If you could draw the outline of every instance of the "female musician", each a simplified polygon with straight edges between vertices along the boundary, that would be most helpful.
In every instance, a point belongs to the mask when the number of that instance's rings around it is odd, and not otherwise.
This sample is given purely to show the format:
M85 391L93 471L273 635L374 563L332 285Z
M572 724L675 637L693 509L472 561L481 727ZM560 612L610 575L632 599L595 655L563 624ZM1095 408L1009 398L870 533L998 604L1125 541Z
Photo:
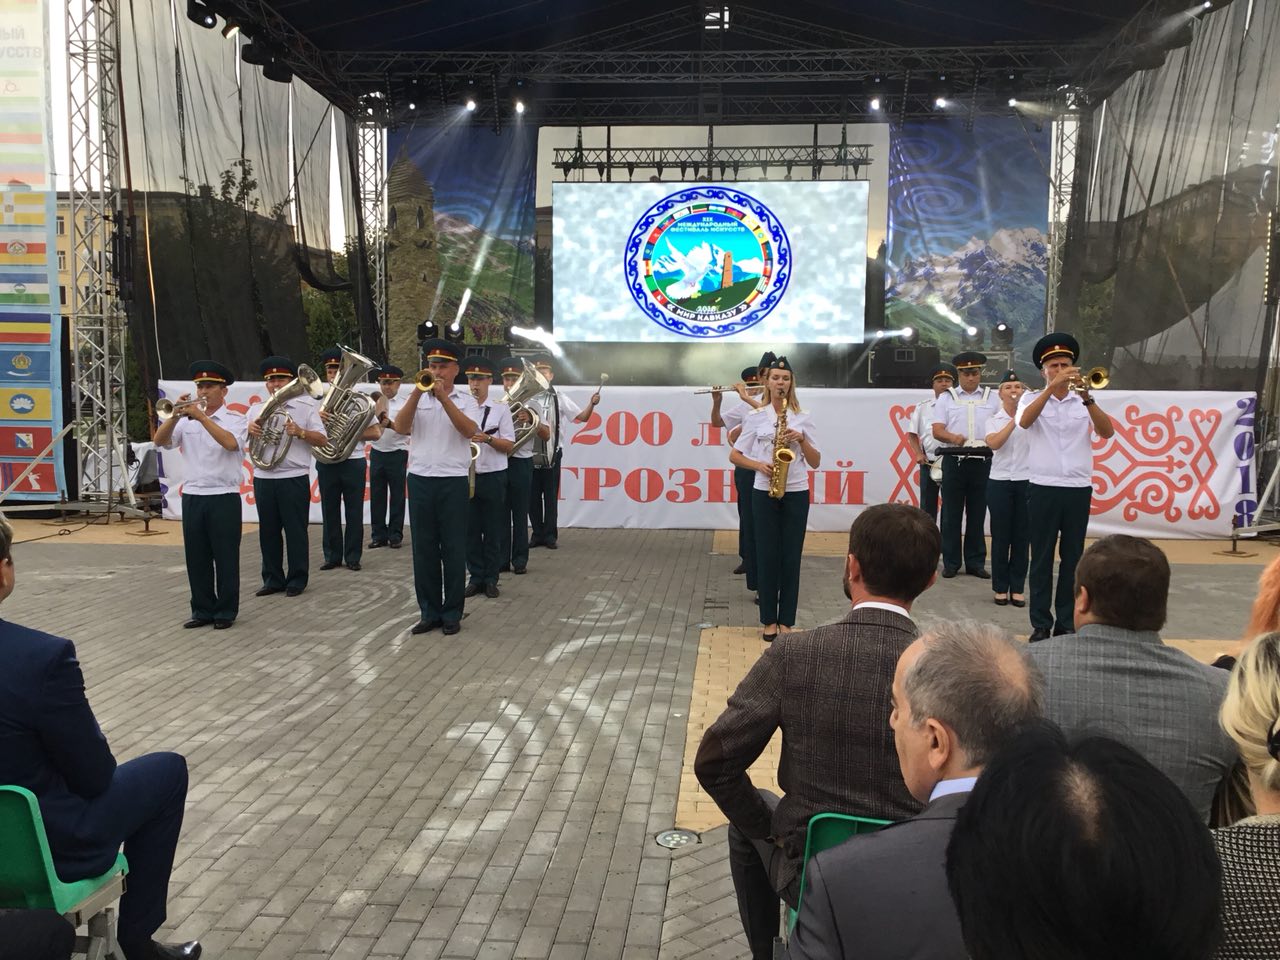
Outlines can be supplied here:
M1030 474L1027 458L1027 435L1015 423L1018 402L1026 389L1014 371L1009 370L1002 376L999 388L1000 409L988 418L985 440L993 452L986 494L990 518L994 604L1003 606L1011 603L1018 608L1026 606L1023 592L1029 555L1028 491Z
M792 370L786 357L777 357L770 365L766 382L766 404L746 416L730 457L732 464L756 471L751 504L755 536L759 613L764 642L770 642L781 632L790 632L795 623L801 558L809 509L809 468L818 468L821 454L815 441L811 417L800 411ZM785 491L779 499L769 496L777 449L790 449L796 457L787 470ZM776 434L785 399L786 424L781 439Z

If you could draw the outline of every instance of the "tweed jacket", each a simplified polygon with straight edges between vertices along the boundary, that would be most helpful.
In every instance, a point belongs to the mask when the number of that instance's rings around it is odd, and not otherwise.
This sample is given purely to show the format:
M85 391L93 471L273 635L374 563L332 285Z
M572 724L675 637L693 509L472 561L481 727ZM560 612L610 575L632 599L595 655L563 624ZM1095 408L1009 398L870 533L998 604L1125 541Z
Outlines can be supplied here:
M704 735L694 763L699 782L733 824L751 839L775 838L788 857L775 885L781 890L795 877L803 856L808 819L817 812L837 812L900 821L921 810L903 783L889 723L892 680L897 660L919 633L912 619L888 610L866 607L851 611L840 621L811 630L780 635L765 651L729 699L726 709ZM777 782L785 793L772 814L746 772L780 727L783 734Z
M1227 688L1229 672L1203 664L1175 648L1164 645L1156 632L1139 632L1098 624L1087 624L1075 634L1067 634L1032 645L1029 652L1044 676L1046 687L1046 716L1068 732L1097 732L1128 744L1176 783L1207 823L1215 791L1234 763L1238 750L1218 725L1218 712Z
M958 813L970 795L968 791L937 797L917 816L872 833L853 838L812 858L807 865L803 905L789 943L788 960L968 960L958 919L948 888L945 867L946 850ZM908 908L912 919L907 923L900 914Z
M1280 956L1280 814L1247 818L1233 825L1213 831L1223 873L1223 940L1214 960L1259 960Z

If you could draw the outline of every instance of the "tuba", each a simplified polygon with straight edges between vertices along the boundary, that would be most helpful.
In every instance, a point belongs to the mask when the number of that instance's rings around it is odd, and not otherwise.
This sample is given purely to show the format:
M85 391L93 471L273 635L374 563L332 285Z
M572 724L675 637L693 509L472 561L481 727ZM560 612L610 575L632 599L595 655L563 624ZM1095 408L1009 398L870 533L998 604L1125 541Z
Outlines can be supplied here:
M528 413L531 419L527 426L517 428L512 454L534 438L542 420L533 409L525 405L526 401L543 392L549 388L549 382L527 361L522 358L524 371L506 394L505 401L508 405L513 418L522 411Z
M361 436L373 421L375 414L375 401L355 389L377 365L374 361L344 346L338 345L343 354L339 372L324 395L319 408L320 413L329 415L326 425L328 437L326 443L312 449L317 462L328 464L340 463L351 456Z
M784 438L787 431L787 414L788 400L784 397L778 418L773 445L772 466L768 489L768 496L775 499L780 499L785 495L789 468L790 464L795 460L796 454L787 444Z
M264 405L259 416L263 431L257 436L251 438L248 450L249 457L255 468L268 470L278 467L286 457L293 438L285 432L290 419L284 408L288 401L303 395L318 396L322 388L318 376L311 367L304 364L298 366L297 376L274 393Z

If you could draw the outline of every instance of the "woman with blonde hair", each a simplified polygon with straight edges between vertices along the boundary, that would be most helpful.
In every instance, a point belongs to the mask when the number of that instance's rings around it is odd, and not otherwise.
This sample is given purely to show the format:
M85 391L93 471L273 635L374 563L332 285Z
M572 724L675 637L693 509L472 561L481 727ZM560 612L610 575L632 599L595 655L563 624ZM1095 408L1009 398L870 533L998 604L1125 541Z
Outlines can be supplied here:
M764 642L772 642L780 632L790 632L796 620L801 559L809 509L810 487L808 469L819 467L821 455L814 438L812 418L800 410L792 368L785 356L774 359L768 371L763 405L746 415L730 458L733 465L756 471L751 505L756 545L756 575L760 619ZM786 422L780 445L793 453L781 497L770 496L770 482L778 439L778 422L785 409Z
M1222 729L1237 743L1257 814L1213 831L1223 870L1223 915L1224 939L1217 955L1218 960L1239 960L1280 956L1280 632L1272 631L1257 637L1242 652L1233 670L1220 713Z

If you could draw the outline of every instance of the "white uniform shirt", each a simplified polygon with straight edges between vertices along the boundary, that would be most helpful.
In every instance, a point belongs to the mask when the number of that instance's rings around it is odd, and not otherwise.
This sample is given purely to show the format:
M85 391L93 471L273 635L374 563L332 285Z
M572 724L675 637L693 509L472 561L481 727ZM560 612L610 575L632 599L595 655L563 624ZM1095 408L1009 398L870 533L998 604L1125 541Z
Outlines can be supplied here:
M1070 390L1062 401L1050 396L1034 423L1023 432L1027 434L1029 479L1037 485L1063 487L1091 487L1093 464L1092 440L1093 430L1089 413L1077 393ZM1023 412L1040 392L1027 392L1020 400L1017 415L1020 422Z
M1029 480L1027 432L1016 425L1015 420L1015 426L1001 447L993 450L989 478L995 480ZM987 422L984 435L996 434L1014 419L1005 411L1002 406Z
M519 459L527 459L533 457L535 438L527 441L517 450L514 453L510 454L510 458ZM535 411L539 408L532 406L532 399L524 405ZM507 396L504 391L501 402L507 406Z
M407 402L407 398L398 393L387 401L387 415L389 419L388 425L384 427L379 439L370 443L371 450L387 453L399 450L409 450L410 436L396 433L389 424L395 421L396 416Z
M931 398L920 402L916 406L911 422L910 432L916 434L919 440L926 458L931 462L936 459L936 451L940 443L933 435L932 428L935 399Z
M278 468L268 469L255 467L255 477L263 479L282 479L308 475L313 458L311 452L313 447L300 437L293 437L286 456ZM327 432L319 416L316 401L302 397L295 397L285 403L285 411L292 421L306 431L317 431L322 434ZM246 426L260 418L265 401L251 406L246 419Z
M970 394L954 387L940 395L933 404L933 424L942 424L948 432L964 435L969 440L985 438L984 426L990 416L1000 408L999 392L982 387Z
M777 414L772 405L768 404L746 415L740 435L734 445L735 449L752 459L767 463L772 463L777 420ZM796 454L796 458L789 467L785 492L807 491L809 487L808 466L805 461L799 443L794 443L789 446ZM789 410L787 420L788 429L801 431L812 447L819 449L813 429L813 419L806 413ZM769 486L768 480L761 472L755 471L754 489L767 491Z
M725 431L729 432L740 426L747 415L752 412L755 408L744 402L740 402L721 413L721 418Z
M470 464L470 438L462 435L454 426L440 401L433 395L428 393L419 399L412 423L407 472L424 477L464 477L468 475ZM450 393L451 399L463 414L479 424L481 418L479 406L467 387L455 385Z
M481 433L487 433L504 440L514 441L515 435L513 422L509 408L506 404L496 399L491 389L489 397L480 407L480 414L476 420ZM481 443L479 457L476 463L476 473L481 474L497 472L507 469L508 456L489 444Z
M570 398L560 391L546 391L531 399L530 403L551 431L551 437L544 442L536 438L530 443L538 447L544 447L547 453L547 460L553 460L556 450L562 448L567 441L566 430L582 409ZM553 408L551 401L553 395L556 401ZM559 427L557 445L557 422Z
M193 495L216 495L240 492L243 475L243 448L247 435L247 419L242 415L231 411L224 405L209 416L214 423L231 433L238 445L234 450L225 450L199 421L183 417L176 426L165 449L179 448L183 454L185 478L182 485L182 493Z

